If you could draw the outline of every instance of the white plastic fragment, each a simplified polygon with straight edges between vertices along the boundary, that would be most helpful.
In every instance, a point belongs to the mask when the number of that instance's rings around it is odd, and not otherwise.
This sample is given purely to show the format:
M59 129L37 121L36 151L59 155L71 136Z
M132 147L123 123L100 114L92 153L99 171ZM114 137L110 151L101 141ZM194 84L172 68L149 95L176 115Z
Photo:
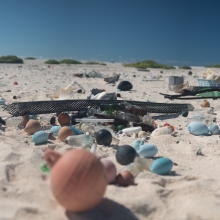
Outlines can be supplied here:
M95 154L97 148L97 144L95 142L91 147L90 152L94 154Z

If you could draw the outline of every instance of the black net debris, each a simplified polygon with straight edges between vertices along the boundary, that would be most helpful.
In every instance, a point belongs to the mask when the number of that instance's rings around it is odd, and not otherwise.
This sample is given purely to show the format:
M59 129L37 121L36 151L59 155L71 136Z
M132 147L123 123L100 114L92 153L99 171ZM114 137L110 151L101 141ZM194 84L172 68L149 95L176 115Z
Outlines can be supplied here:
M8 113L14 116L21 116L27 114L31 115L36 114L40 114L53 113L67 111L78 111L82 109L90 108L94 108L98 109L101 104L121 104L126 103L139 106L146 110L150 113L176 113L181 112L184 110L193 111L194 107L190 104L181 104L173 103L171 104L165 103L143 102L137 101L113 100L56 100L54 101L46 101L24 102L17 102L6 106L5 109Z
M195 91L200 91L204 90L209 91L220 91L220 87L211 87L203 86L205 87L199 86L192 86L193 90L193 91L197 92Z

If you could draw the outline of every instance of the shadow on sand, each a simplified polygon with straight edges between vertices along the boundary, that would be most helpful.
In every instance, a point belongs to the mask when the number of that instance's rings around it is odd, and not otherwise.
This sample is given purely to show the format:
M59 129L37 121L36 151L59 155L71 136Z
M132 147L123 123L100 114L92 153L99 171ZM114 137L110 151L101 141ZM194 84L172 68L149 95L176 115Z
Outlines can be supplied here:
M138 220L138 218L128 209L122 205L115 202L111 200L107 199L103 199L101 203L98 206L91 210L86 212L80 213L77 214L72 212L66 211L66 216L67 216L69 220L96 220L100 219L105 220L103 219L114 220L126 219L133 220Z

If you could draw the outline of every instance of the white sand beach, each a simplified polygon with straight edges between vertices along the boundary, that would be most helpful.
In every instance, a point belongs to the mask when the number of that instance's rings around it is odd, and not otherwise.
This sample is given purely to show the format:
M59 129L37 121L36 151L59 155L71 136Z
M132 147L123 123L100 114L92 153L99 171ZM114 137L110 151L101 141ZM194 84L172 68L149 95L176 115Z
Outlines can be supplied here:
M196 219L211 220L220 219L220 174L219 170L220 150L220 135L202 136L195 136L189 133L187 126L187 119L198 113L203 114L211 118L216 117L218 126L220 122L220 101L209 99L210 104L215 110L215 115L207 115L207 109L200 106L204 99L186 100L172 100L166 99L158 93L174 93L168 89L169 76L184 76L184 81L188 81L190 86L198 86L197 76L202 77L202 71L207 69L203 67L192 67L192 75L188 75L189 70L178 69L172 70L152 69L148 72L139 71L135 68L126 68L121 64L108 62L106 66L94 65L50 65L50 69L42 60L25 60L25 64L0 64L0 82L7 86L0 87L0 96L5 99L6 105L16 102L51 100L48 95L52 93L55 85L59 85L63 88L74 80L86 90L85 94L79 93L74 93L74 99L87 99L93 88L104 89L108 92L116 92L118 83L124 80L131 82L133 86L132 91L121 91L121 100L145 101L164 103L188 103L194 105L194 111L190 111L187 118L181 116L174 118L155 121L162 124L167 123L175 127L173 134L151 137L147 142L155 145L158 149L157 157L161 156L170 158L175 164L170 175L159 175L146 171L141 172L135 179L136 184L128 187L122 187L114 184L108 185L102 202L92 210L79 214L68 212L58 204L51 191L49 175L42 172L40 166L44 161L43 156L45 151L49 148L53 149L61 154L77 146L72 147L56 138L38 146L31 141L31 136L26 134L22 128L0 126L0 220L39 220L94 219L98 220L113 219L123 219L130 220L134 219L171 220L192 220ZM124 167L116 162L115 155L117 143L113 141L111 146L107 147L99 145L96 154L100 158L106 158L114 162L118 173ZM93 70L97 71L106 77L116 73L121 75L116 84L108 84L101 78L85 78L73 77L77 73L89 72ZM118 136L119 141L118 146L126 144L130 145L135 139L131 136ZM8 117L9 113L0 106L0 117ZM220 76L220 69L212 68L216 75ZM200 148L203 155L196 155ZM19 85L12 85L15 81ZM17 100L12 98L17 95ZM151 115L161 115L155 113ZM152 80L158 78L160 80Z

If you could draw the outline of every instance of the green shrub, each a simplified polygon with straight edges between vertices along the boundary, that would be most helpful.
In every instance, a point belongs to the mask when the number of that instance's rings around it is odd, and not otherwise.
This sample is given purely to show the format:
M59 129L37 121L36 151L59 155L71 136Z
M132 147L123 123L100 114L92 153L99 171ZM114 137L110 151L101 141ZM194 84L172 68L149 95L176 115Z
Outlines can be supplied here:
M55 60L49 60L44 62L46 64L60 64L59 61Z
M175 69L175 67L164 65L166 64L160 64L152 60L144 60L146 61L136 62L137 63L124 64L125 67L129 67L142 68L155 68L170 69Z
M99 65L99 63L98 62L90 61L91 62L86 62L83 64L94 65Z
M36 58L32 57L29 57L25 58L25 60L36 60Z
M189 66L179 66L179 69L191 69L191 67Z
M61 64L83 64L81 62L76 60L70 59L63 59L65 60L61 60L60 63Z
M1 56L0 59L0 63L23 63L23 60L22 59L17 57L17 56L10 55L8 56Z
M220 68L220 64L213 64L215 65L204 66L207 68Z
M92 61L88 62L83 63L85 64L92 65L107 65L104 63L100 63Z

